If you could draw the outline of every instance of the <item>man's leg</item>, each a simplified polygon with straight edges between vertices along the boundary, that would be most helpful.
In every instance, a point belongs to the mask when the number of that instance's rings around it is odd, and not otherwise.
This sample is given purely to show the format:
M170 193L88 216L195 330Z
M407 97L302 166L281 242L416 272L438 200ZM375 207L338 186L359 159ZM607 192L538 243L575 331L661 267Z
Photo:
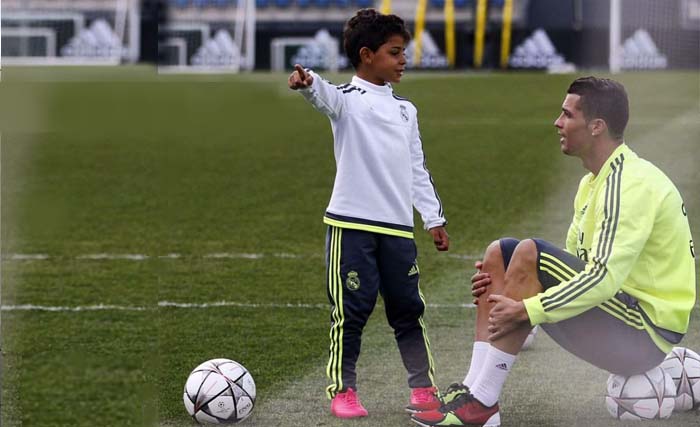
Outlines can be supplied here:
M471 388L471 392L480 402L489 407L496 404L504 383L531 328L530 323L523 323L505 335L495 340L490 341L491 346L486 355L478 376ZM528 239L520 242L516 247L508 264L503 280L500 293L516 301L535 295L542 291L542 286L538 278L538 250L534 241ZM489 327L489 314L493 304L480 301L479 306L485 314L477 320L477 329L479 334L485 335L487 339L490 334ZM499 295L499 290L491 289L485 293L489 295ZM481 298L489 298L482 295Z
M414 415L411 419L422 426L459 426L464 425L496 427L500 425L500 416L497 402L501 389L518 353L530 330L530 324L524 324L497 340L489 343L489 317L493 304L488 302L488 296L503 294L518 301L541 292L542 286L538 278L537 262L538 258L537 247L532 240L519 241L512 239L503 239L491 244L484 255L482 270L490 275L491 283L487 288L485 293L479 296L475 336L475 342L487 343L488 348L480 361L474 352L467 381L472 373L476 375L476 379L470 388L472 393L463 394L439 410Z
M472 386L480 371L487 351L490 344L488 338L490 334L488 330L490 309L494 306L486 300L492 294L499 295L504 294L509 297L518 300L526 298L525 294L529 293L536 294L542 288L537 279L536 265L537 259L537 249L531 239L521 242L510 237L492 242L485 251L481 271L489 274L492 283L486 288L486 292L479 296L478 300L473 353L469 371L463 383L468 386ZM501 348L506 342L501 339L498 348L513 354L518 352L523 343L518 346L519 339L514 339L514 343L508 343L507 348ZM531 328L522 328L527 331L525 337Z
M471 360L468 372L462 383L468 387L472 387L480 372L487 353L490 346L488 339L489 334L487 329L490 306L487 302L488 296L492 293L498 294L503 293L505 272L507 264L504 259L504 251L510 260L510 255L520 241L513 239L502 239L493 242L488 246L483 256L481 272L490 274L491 284L486 288L486 292L479 297L477 301L477 310L474 340Z

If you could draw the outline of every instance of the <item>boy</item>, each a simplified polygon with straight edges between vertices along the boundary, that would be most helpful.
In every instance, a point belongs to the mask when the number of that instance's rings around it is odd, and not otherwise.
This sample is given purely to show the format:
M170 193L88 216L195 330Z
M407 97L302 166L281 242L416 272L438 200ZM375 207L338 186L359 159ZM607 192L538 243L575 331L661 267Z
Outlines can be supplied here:
M444 398L448 403L437 410L414 414L412 420L422 426L500 426L499 399L503 385L532 326L539 325L560 346L585 361L612 373L629 376L643 373L659 365L673 346L679 343L688 329L690 312L695 302L695 253L686 211L680 194L669 178L651 163L638 157L626 144L623 137L629 114L628 99L624 87L616 81L592 77L576 79L569 87L559 116L554 123L560 137L560 149L565 154L579 157L588 173L581 181L574 202L574 215L566 240L566 251L541 239L500 239L489 246L472 279L473 293L478 304L474 348L469 372L463 383L450 386Z
M331 306L330 357L326 372L332 383L327 389L333 415L340 418L366 417L367 412L357 397L355 366L359 355L362 330L374 307L378 294L382 294L388 321L393 329L411 389L409 411L434 409L440 406L433 380L434 366L422 317L425 306L419 287L419 273L413 236L413 206L418 210L439 251L448 251L449 241L441 202L425 163L417 121L417 109L407 100L394 95L391 83L399 83L406 67L405 48L410 38L402 20L394 15L383 15L372 9L362 9L348 21L344 30L344 49L356 71L351 83L335 86L297 64L288 81L289 87L298 91L318 110L330 118L334 139L334 150L337 169L332 196L324 217L328 228L326 241L327 289Z

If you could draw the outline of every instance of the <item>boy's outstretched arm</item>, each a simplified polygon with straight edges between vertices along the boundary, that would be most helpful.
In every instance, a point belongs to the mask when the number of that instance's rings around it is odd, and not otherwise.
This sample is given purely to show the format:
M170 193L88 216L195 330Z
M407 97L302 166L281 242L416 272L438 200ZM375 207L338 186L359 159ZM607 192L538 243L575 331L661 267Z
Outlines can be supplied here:
M325 80L310 70L306 70L300 64L295 64L295 69L290 75L288 79L288 84L289 88L296 91L312 104L315 109L326 115L333 120L339 118L344 108L345 98L344 93L338 90L338 87Z
M295 64L295 70L290 75L288 81L289 88L294 90L307 88L312 86L313 80L313 76L306 72L302 66L298 64Z

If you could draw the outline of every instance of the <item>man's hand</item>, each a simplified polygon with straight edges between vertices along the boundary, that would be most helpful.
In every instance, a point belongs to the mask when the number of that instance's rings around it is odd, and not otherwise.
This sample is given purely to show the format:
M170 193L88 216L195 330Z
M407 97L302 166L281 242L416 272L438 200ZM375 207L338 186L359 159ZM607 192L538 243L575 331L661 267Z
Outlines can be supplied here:
M529 317L522 301L516 301L502 295L490 295L487 302L495 304L489 313L489 321L488 331L490 334L488 338L491 341L498 339L511 332L525 323L529 324Z
M483 262L481 261L476 261L475 266L477 270L471 278L472 287L473 303L478 306L478 300L481 295L487 290L487 286L491 284L491 278L489 273L482 272Z
M289 77L288 82L289 88L294 90L307 88L311 86L313 82L313 78L310 74L306 73L302 66L298 64L295 64L295 71L293 71Z
M449 237L444 227L445 226L439 226L430 229L429 231L432 236L435 246L438 251L447 251L449 247Z

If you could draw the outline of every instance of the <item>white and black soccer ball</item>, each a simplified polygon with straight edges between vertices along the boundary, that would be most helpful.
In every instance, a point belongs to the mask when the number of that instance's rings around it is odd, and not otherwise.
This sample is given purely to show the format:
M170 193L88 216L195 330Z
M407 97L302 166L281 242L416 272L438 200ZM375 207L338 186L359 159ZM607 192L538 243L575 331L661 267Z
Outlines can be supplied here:
M682 347L674 347L672 351L667 355L661 366L673 379L676 389L676 394L675 411L688 411L700 405L700 355L692 350Z
M230 424L242 421L251 415L255 404L256 394L256 389L254 381L251 375L244 366L232 360L220 358L206 361L195 368L190 374L186 382L183 395L184 404L187 411L192 418L199 423L222 424Z
M607 383L606 404L608 410L613 417L621 420L664 419L671 417L675 403L675 388L671 376L659 366L652 369L645 373L628 377L613 374L609 376Z

